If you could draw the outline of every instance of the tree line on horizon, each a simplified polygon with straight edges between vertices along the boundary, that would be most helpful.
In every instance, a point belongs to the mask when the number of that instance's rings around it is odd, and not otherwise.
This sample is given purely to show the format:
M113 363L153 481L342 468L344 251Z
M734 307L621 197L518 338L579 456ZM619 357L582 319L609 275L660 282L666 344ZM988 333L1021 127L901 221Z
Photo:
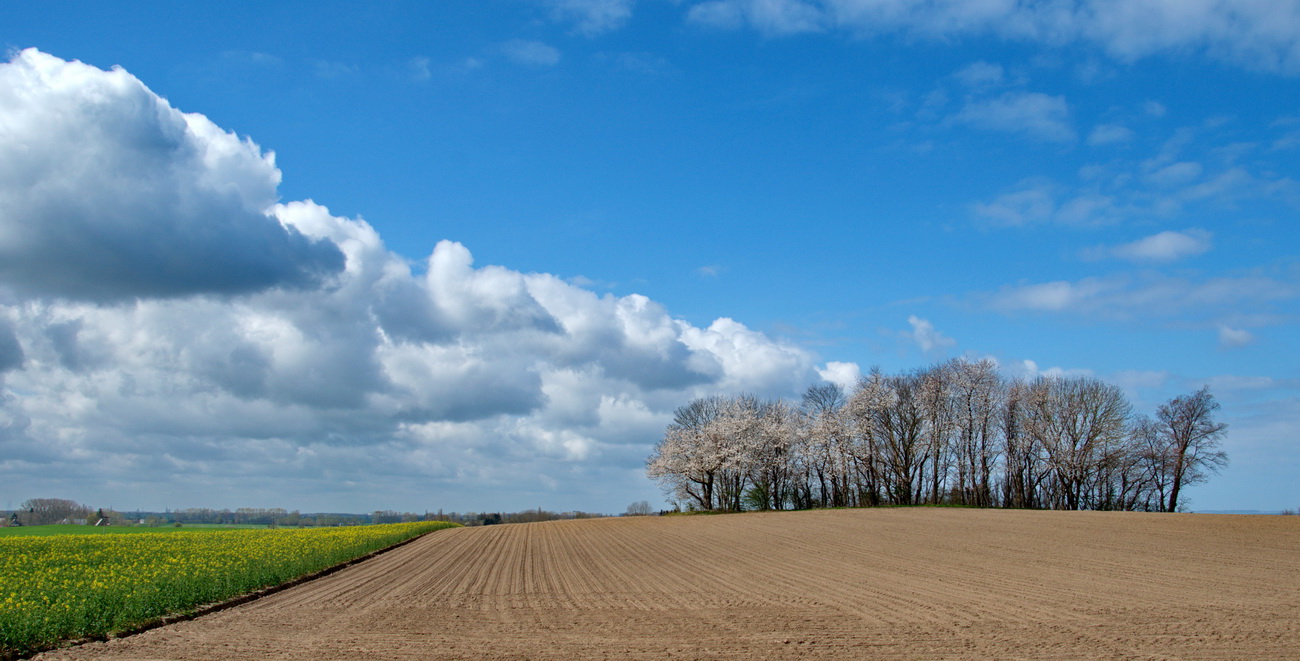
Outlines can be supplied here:
M99 523L112 526L144 526L149 527L197 525L247 525L277 527L325 527L432 521L445 521L471 526L592 518L600 518L605 514L578 511L556 512L539 508L515 512L427 512L422 513L379 510L366 514L344 513L303 513L297 510L289 511L283 508L255 508L245 507L234 509L196 508L168 509L161 512L138 510L121 512L103 508L96 509L73 500L58 498L34 498L24 501L18 510L0 511L0 525L36 526L58 524L95 525Z
M798 404L746 395L701 397L679 408L647 462L647 473L681 509L709 511L769 510L931 504L1038 509L1179 511L1184 487L1200 483L1227 465L1227 456L1219 447L1228 426L1213 419L1220 406L1207 386L1159 405L1154 417L1136 413L1119 387L1092 377L1050 375L1027 380L1003 378L992 361L954 360L890 376L875 368L849 391L831 383L809 387Z

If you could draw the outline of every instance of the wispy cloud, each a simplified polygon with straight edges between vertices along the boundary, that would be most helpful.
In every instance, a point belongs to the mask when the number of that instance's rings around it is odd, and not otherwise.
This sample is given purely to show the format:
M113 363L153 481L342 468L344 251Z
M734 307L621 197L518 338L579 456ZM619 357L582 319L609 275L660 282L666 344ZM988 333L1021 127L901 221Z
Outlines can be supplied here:
M1206 253L1211 249L1213 236L1210 232L1199 229L1189 229L1182 231L1165 231L1131 242L1114 246L1099 246L1085 250L1083 256L1087 259L1099 259L1111 257L1138 263L1167 263Z
M907 318L912 330L901 333L904 337L915 343L924 354L932 354L941 352L956 345L956 340L946 336L937 330L930 321L912 315Z
M965 87L975 89L981 89L1001 85L1005 79L1005 71L1001 65L984 61L976 61L953 73L953 77Z
M1300 283L1292 277L1277 277L1261 274L1201 278L1175 277L1148 272L1139 274L1126 274L1004 286L996 291L975 294L972 299L988 308L1005 312L1027 311L1054 312L1124 319L1166 318L1179 316L1185 319L1212 318L1230 313L1238 315L1267 310L1273 305L1300 298Z
M1235 329L1225 325L1220 325L1218 331L1219 342L1222 347L1230 348L1240 347L1248 345L1255 341L1254 335L1248 331L1243 329Z
M432 78L431 63L431 58L423 56L416 56L407 61L407 65L413 80L420 82L428 81Z
M1131 2L1124 0L1080 0L1076 2L881 2L877 0L713 0L692 6L687 18L696 23L724 29L752 28L772 37L813 31L840 30L860 36L900 33L916 38L947 41L966 36L993 35L1009 41L1039 43L1055 47L1068 44L1092 45L1116 60L1127 62L1156 55L1182 57L1190 53L1254 69L1300 74L1300 51L1295 36L1300 33L1300 4L1281 0L1270 2L1234 2L1230 0L1208 0L1200 2Z
M1096 189L1091 190L1073 191L1052 181L1039 178L1032 178L1021 182L1011 191L1004 193L989 201L972 203L971 209L975 216L993 225L1012 227L1048 223L1078 226L1090 226L1111 224L1128 214L1129 210L1113 196Z
M513 62L527 66L544 67L554 66L560 62L561 54L559 50L543 42L532 40L512 40L501 45L501 52Z
M1267 160L1250 157L1256 153L1250 146L1228 141L1229 132L1203 127L1178 128L1157 148L1144 157L1114 159L1081 167L1075 181L1068 183L1042 177L1030 177L989 199L969 205L974 217L992 225L1011 226L1050 224L1097 227L1127 221L1177 218L1187 207L1211 204L1229 207L1244 200L1281 202L1295 207L1300 201L1300 184L1278 173Z
M222 64L235 64L260 67L279 67L284 65L284 59L276 55L258 51L228 50L221 53Z
M1134 131L1122 125L1114 124L1103 124L1095 127L1088 137L1086 143L1091 146L1102 146L1126 143L1132 141L1136 135Z
M341 78L355 74L361 70L358 65L343 62L322 60L311 60L312 69L317 77L325 79Z
M751 26L763 34L778 36L823 31L829 24L829 16L823 7L798 0L762 0L748 1L726 0L710 0L692 6L687 15L688 21L717 28L734 29L744 26Z
M1077 135L1071 124L1069 108L1063 96L1054 96L1036 92L1012 91L995 97L969 100L961 110L951 117L952 122L970 125L979 128L1010 133L1022 133L1041 141L1066 143L1076 141Z
M586 36L595 36L620 29L629 21L632 16L635 0L548 0L554 14L557 20L572 23L574 32Z

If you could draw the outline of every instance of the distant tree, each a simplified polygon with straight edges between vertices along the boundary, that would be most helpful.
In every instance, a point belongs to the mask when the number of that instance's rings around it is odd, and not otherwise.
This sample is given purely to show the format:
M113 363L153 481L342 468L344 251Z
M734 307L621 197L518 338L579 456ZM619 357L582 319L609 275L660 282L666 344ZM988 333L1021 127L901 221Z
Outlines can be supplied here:
M376 510L371 515L371 523L378 524L398 523L403 521L403 515L393 510Z
M654 510L649 502L645 500L641 500L632 503L627 508L626 515L631 516L644 516L653 514Z
M77 519L87 519L91 514L91 508L71 500L52 498L36 498L25 501L22 505L22 509L27 511L26 520L22 522L27 525L45 525L61 523L66 520Z
M1169 493L1165 511L1177 511L1179 496L1183 486L1201 483L1208 479L1208 474L1225 468L1228 462L1227 454L1218 449L1220 441L1226 433L1227 424L1214 422L1213 416L1220 407L1206 385L1194 393L1177 397L1160 406L1156 416L1160 429L1160 436L1172 458Z

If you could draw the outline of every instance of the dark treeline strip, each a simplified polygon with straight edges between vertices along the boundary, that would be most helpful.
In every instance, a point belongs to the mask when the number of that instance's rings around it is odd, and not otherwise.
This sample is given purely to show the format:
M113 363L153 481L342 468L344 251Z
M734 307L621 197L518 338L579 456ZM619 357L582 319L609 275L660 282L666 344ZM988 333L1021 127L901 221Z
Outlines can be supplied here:
M680 408L647 463L647 472L682 509L695 510L798 509L887 505L941 504L1019 508L1178 511L1183 487L1202 482L1227 464L1227 456L1217 448L1227 426L1213 420L1219 406L1207 387L1160 405L1154 418L1135 414L1120 388L1088 376L1044 376L1029 381L1005 379L991 361L956 360L903 374L887 375L876 369L848 392L835 385L810 386L797 406L782 400L764 401L748 395L700 398Z

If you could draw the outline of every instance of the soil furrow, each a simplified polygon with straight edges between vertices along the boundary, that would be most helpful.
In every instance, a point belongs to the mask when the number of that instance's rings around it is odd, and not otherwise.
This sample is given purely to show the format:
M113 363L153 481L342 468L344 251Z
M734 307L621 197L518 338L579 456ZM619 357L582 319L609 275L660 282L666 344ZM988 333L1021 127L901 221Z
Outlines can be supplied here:
M440 531L364 563L226 611L125 638L47 653L40 659L312 659L861 658L865 659L1100 658L1237 659L1300 657L1300 517L916 509L882 509L687 517L652 517L569 521Z

